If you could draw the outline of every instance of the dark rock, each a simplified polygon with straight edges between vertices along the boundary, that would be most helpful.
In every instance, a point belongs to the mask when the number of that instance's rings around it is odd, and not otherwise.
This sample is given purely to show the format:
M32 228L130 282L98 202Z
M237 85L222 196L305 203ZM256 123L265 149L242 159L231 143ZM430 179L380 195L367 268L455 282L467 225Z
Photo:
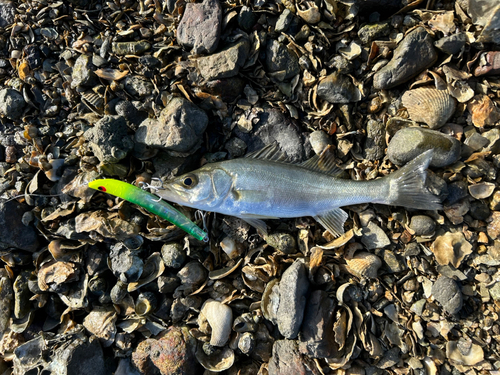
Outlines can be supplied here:
M316 364L306 357L301 355L298 350L297 342L292 340L278 340L274 342L272 350L272 356L269 361L268 370L269 375L289 375L293 374L302 375L319 375L320 373L316 366Z
M116 114L125 118L129 125L132 129L136 130L141 123L147 118L147 113L138 110L135 105L131 102L127 100L120 100L115 107Z
M386 141L385 140L385 128L384 123L373 120L369 120L367 126L366 131L367 135L364 148L365 152L365 158L368 160L373 161L381 159L385 154Z
M137 97L142 98L152 94L154 89L153 84L149 80L136 76L127 76L123 82L125 90L131 95Z
M335 72L321 80L318 86L317 91L318 97L331 103L344 103L357 102L361 100L361 92L357 88L349 77L342 75L337 72Z
M385 352L383 357L382 358L377 364L376 366L381 369L387 369L395 365L399 362L401 349L398 347L394 347Z
M435 223L433 219L427 216L423 215L416 215L411 218L410 227L415 233L416 236L425 235L430 235L434 233L435 229Z
M470 214L474 219L479 220L485 221L490 216L491 212L487 204L482 201L473 201L470 207Z
M151 47L150 43L143 41L137 41L133 42L117 42L112 44L112 52L117 55L139 55L150 49Z
M411 242L406 245L403 255L405 257L413 256L417 256L420 254L421 250L419 246L416 242Z
M250 31L257 21L258 18L257 13L254 13L251 8L247 7L248 6L243 6L240 10L239 14L238 15L238 24L242 29L246 31Z
M101 163L116 163L125 158L128 153L133 149L134 145L132 138L127 133L127 126L125 118L121 116L105 116L95 124L93 128L88 129L84 134L84 138L89 141L92 151Z
M353 68L353 63L343 56L341 55L336 55L326 64L330 67L333 68L340 74L349 74L352 72Z
M394 13L398 10L402 8L402 0L358 0L355 2L361 13L367 13L375 11L385 14L389 13L390 14Z
M238 138L234 137L233 137L226 142L224 147L229 153L231 158L235 158L240 157L244 155L247 147L244 141Z
M180 283L179 279L175 276L165 276L163 275L158 277L157 281L158 287L159 292L163 294L168 293L173 293L175 290L180 284ZM170 308L169 306L169 310L170 312Z
M26 57L25 57L30 69L34 70L37 69L42 66L43 61L42 58L40 50L37 45L33 44L32 44L25 46L23 50Z
M442 276L437 279L432 288L432 294L437 302L438 301L449 314L454 314L458 313L461 309L463 304L463 296L458 283L454 280L445 276Z
M184 98L174 97L162 111L158 120L146 119L139 127L135 135L135 141L153 148L159 148L168 151L172 151L181 153L192 152L201 142L202 137L208 123L208 118L204 111Z
M187 3L182 19L177 28L177 39L180 44L191 51L194 54L210 53L214 52L218 45L221 31L222 9L218 0L204 0L201 4L193 3Z
M267 42L265 63L270 73L282 72L282 79L289 79L300 73L300 69L297 56L293 53L288 50L288 48L276 40L272 39Z
M181 268L186 259L186 253L183 248L179 243L172 243L168 244L164 244L161 249L161 254L163 261L167 267L176 268L174 269Z
M440 39L434 43L435 47L445 53L450 54L454 54L459 52L465 44L467 40L467 37L465 33L461 32L461 33L454 34L444 37Z
M198 59L198 67L203 78L208 81L210 80L233 77L238 74L240 67L244 65L246 59L250 48L249 43L246 39L242 38L236 42L226 47L219 52L206 57L202 57Z
M459 159L461 146L459 141L452 137L436 131L417 127L410 127L399 130L390 141L387 152L389 158L394 164L401 165L405 164L424 152L431 149L434 151L430 165L436 167L441 167L449 165L453 163Z
M326 358L334 355L335 341L333 326L334 300L328 296L327 292L320 290L316 290L310 296L307 305L304 317L303 324L299 337L300 337L299 350L300 352L313 358Z
M5 28L5 27L10 25L15 21L15 17L16 11L15 6L12 2L8 1L1 1L0 4L0 27Z
M114 275L118 278L125 283L135 282L139 279L142 274L144 263L140 257L138 256L137 252L131 251L123 247L116 246L112 248L110 255L110 268Z
M448 195L446 203L449 205L451 205L455 203L468 196L467 182L459 180L461 181L456 181L449 184L448 187Z
M37 233L31 225L25 226L22 222L23 215L27 211L27 207L14 200L3 203L0 203L0 249L5 250L12 247L31 252L35 252L38 247Z
M309 281L307 275L307 271L305 266L303 260L296 260L283 274L279 286L279 304L277 312L277 323L279 331L285 338L292 339L297 337L303 319L306 303L306 297L309 287Z
M76 341L71 345L58 349L51 363L60 363L65 365L67 374L82 375L104 375L108 373L105 363L103 352L98 340L96 339L89 342Z
M144 55L139 58L139 63L145 68L149 70L152 70L161 68L162 63L159 59L151 55Z
M77 59L73 67L72 76L72 80L71 84L73 88L80 86L87 86L89 87L94 85L97 81L97 77L92 70L92 57L84 54L81 54Z
M280 15L276 23L275 27L275 31L278 32L284 32L287 30L291 23L294 16L292 12L288 9L284 9L282 13Z
M373 85L375 89L389 89L399 85L411 79L425 69L433 65L438 57L433 45L433 40L423 27L419 27L411 32L403 39L395 50L392 58L390 62L374 75L373 80Z
M231 103L235 101L243 92L244 88L246 84L244 80L238 77L234 77L230 78L220 79L208 81L204 86L207 92L213 95L218 95L224 101Z
M4 89L0 90L0 114L4 116L13 120L17 119L21 116L26 105L22 95L16 90L9 88Z
M381 23L367 24L360 28L358 32L358 35L363 44L367 44L376 39L389 35L391 29L389 22L383 22Z

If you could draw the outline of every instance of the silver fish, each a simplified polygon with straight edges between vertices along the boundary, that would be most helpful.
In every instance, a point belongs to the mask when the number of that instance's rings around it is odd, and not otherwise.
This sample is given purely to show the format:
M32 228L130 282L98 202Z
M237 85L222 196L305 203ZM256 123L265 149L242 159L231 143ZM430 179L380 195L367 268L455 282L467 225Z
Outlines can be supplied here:
M432 157L432 149L425 152L397 171L386 177L369 181L356 181L337 178L342 171L336 166L330 152L326 149L320 156L316 156L301 164L286 163L286 154L282 153L275 143L242 158L208 164L199 169L168 181L166 185L156 193L163 199L193 208L235 216L244 220L265 234L266 226L262 219L290 218L308 216L312 216L335 236L341 235L344 231L343 227L348 215L340 206L367 203L375 203L427 210L436 210L442 208L440 200L425 188L426 170Z

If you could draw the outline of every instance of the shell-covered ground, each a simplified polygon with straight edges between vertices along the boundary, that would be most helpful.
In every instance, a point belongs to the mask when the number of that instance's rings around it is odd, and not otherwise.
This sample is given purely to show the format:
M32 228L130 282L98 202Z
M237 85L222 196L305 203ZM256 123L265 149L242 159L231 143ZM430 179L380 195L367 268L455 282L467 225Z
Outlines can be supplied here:
M500 164L500 4L495 0L317 0L235 1L133 0L0 1L0 374L122 375L145 374L367 374L500 374L500 271L500 198L498 168ZM425 185L443 202L443 210L431 211L373 204L350 206L343 236L336 238L311 217L267 221L267 236L240 219L176 206L209 234L209 243L199 241L140 207L87 187L88 181L108 177L143 186L155 186L211 162L239 158L274 142L295 164L328 152L343 171L342 179L371 180L391 174L427 150L434 149Z

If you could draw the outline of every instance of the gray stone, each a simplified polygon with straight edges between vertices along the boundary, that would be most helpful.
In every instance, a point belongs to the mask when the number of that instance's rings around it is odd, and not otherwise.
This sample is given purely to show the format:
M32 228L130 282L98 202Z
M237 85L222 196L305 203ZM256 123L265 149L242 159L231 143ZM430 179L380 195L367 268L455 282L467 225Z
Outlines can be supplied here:
M257 21L258 17L257 13L253 12L252 9L246 6L243 6L240 10L240 11L238 15L238 24L242 29L246 31L250 31Z
M326 358L334 355L335 341L333 326L334 300L328 296L327 292L320 290L315 290L311 294L307 304L302 327L299 337L300 337L299 350L301 353L313 358Z
M282 13L280 15L276 23L275 27L275 31L278 32L283 32L287 30L291 23L294 15L293 14L289 9L284 9Z
M460 181L455 181L449 184L447 189L448 191L448 195L446 203L450 205L451 205L461 200L469 195L468 192L467 182L466 181L458 180Z
M428 216L422 215L416 215L411 218L410 227L415 233L416 236L425 235L430 235L434 233L435 229L435 223L433 219Z
M110 116L108 115L99 120L95 125L84 133L84 137L89 143L94 155L98 158L101 163L116 163L125 158L128 153L133 149L134 145L132 138L127 133L127 124L125 118L121 116Z
M339 74L350 74L353 70L353 63L350 61L345 57L341 55L336 55L328 62L328 66L335 69Z
M177 39L180 44L195 54L210 53L214 52L218 45L221 31L222 9L218 0L205 0L201 3L188 3L186 4L183 16L177 28Z
M152 94L154 89L154 85L148 80L138 76L127 76L124 81L124 88L130 95L142 98Z
M7 26L11 25L15 20L15 15L16 11L15 6L12 2L8 1L1 1L0 4L0 27L4 28Z
M167 267L178 269L182 266L186 259L186 253L181 244L177 243L172 243L168 244L164 244L161 249L161 254L163 261Z
M432 294L437 302L438 301L449 314L454 314L458 313L461 309L463 304L463 296L458 283L454 280L445 276L440 276L433 285L432 290Z
M104 375L108 373L105 363L103 352L98 340L96 339L91 341L83 340L76 340L70 345L64 346L55 351L55 355L51 362L51 368L55 371L52 373L63 373L62 368L66 370L65 374L83 375L87 375L91 374L96 375Z
M303 260L296 260L283 274L279 286L279 304L277 312L277 323L279 331L285 338L292 339L297 337L301 326L307 301L306 297L309 287L309 282L306 267Z
M31 44L29 45L28 45L23 48L23 52L30 68L30 69L35 70L42 66L43 61L39 47L35 44Z
M331 144L331 140L325 132L321 130L319 130L312 132L309 136L309 141L314 151L317 155L320 155L327 146Z
M184 98L174 97L162 111L158 120L150 119L146 119L139 127L135 135L135 141L153 148L159 148L168 151L172 151L182 153L190 152L200 144L204 132L208 123L208 118L204 111Z
M416 127L410 127L399 130L390 141L387 153L389 158L394 164L401 165L405 164L424 152L431 149L434 150L430 165L436 167L442 167L452 164L460 158L461 147L460 142L453 137L444 134L437 131Z
M201 285L206 279L207 275L207 271L205 267L201 263L197 261L191 261L184 266L177 274L178 277L181 283L190 286L194 286Z
M4 89L0 90L0 113L1 115L14 120L18 119L23 113L26 103L22 95L16 90L9 88Z
M247 146L245 142L239 138L233 137L227 141L225 145L225 149L229 152L231 158L235 158L240 157L244 155L247 148Z
M440 39L434 43L435 47L445 53L450 54L454 54L459 52L465 44L467 40L466 34L462 32L460 33L454 34L444 37Z
M425 69L433 65L438 56L433 44L433 40L423 27L419 27L408 34L400 43L393 53L393 57L390 62L374 75L373 80L373 85L375 89L389 89L399 85L411 79Z
M117 42L112 44L112 52L117 55L138 55L143 53L151 48L150 42L142 41L137 41L133 42Z
M117 115L122 116L126 119L132 129L136 130L140 124L147 118L147 113L138 110L135 105L131 102L127 100L121 100L115 105L115 110Z
M95 74L92 70L92 57L87 55L81 54L77 59L73 67L72 76L72 80L71 84L73 88L80 86L93 86L96 82L97 78Z
M22 222L23 215L27 211L27 207L14 200L3 203L0 203L0 249L5 250L9 248L15 248L31 252L35 252L38 248L37 233L31 225L25 226Z
M237 75L241 66L243 66L248 55L249 49L249 42L245 39L241 38L236 42L226 47L219 52L206 57L202 57L197 60L200 73L206 81L224 78L228 78Z
M390 245L391 242L383 230L379 226L372 222L370 222L367 227L362 229L362 236L361 241L365 247L369 250L383 248Z
M272 39L267 42L265 63L267 68L270 73L274 73L281 72L283 73L282 79L289 79L300 73L300 69L297 56L293 53L289 51L287 47L276 40Z
M376 39L389 35L391 29L389 22L380 22L382 23L367 24L360 28L358 32L358 35L363 44L367 44Z
M357 102L361 100L361 93L357 87L355 86L350 78L341 74L335 72L321 80L318 86L317 91L318 97L331 103L346 103Z
M320 373L315 364L305 356L303 356L299 353L296 340L278 340L274 342L272 350L272 356L269 361L268 370L269 375L289 375L293 374L308 375L319 375Z
M390 273L399 273L405 270L405 265L399 258L392 250L383 250L380 254L384 262L385 269Z
M475 201L471 203L470 210L470 214L474 219L479 220L485 221L490 216L491 212L488 206L485 202L481 201Z
M385 156L385 149L386 145L385 136L385 128L384 123L373 120L369 120L366 129L367 136L365 142L364 150L366 159L372 161L378 160Z
M138 256L137 252L128 250L128 249L117 246L111 249L110 256L110 266L111 270L116 277L120 280L125 283L136 282L141 277L144 266L144 263L140 257Z

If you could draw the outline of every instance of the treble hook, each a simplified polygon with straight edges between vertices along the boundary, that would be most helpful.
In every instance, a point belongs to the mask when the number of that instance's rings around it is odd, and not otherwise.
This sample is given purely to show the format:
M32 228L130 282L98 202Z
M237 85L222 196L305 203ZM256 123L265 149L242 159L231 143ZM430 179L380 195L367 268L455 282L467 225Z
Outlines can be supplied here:
M160 182L160 186L154 186L146 182L141 181L140 183L139 181L139 187L143 190L145 190L150 189L154 191L154 193L158 192L159 190L163 190L165 189L163 185L163 183L161 179L156 177L153 177L152 180L158 181ZM163 199L160 197L159 196L158 200L153 199L154 202L159 202Z
M208 213L200 210L196 210L194 216L195 216L195 220L202 220L203 228L204 231L208 233L207 223L207 219ZM205 242L208 242L208 238L207 236L207 241Z

